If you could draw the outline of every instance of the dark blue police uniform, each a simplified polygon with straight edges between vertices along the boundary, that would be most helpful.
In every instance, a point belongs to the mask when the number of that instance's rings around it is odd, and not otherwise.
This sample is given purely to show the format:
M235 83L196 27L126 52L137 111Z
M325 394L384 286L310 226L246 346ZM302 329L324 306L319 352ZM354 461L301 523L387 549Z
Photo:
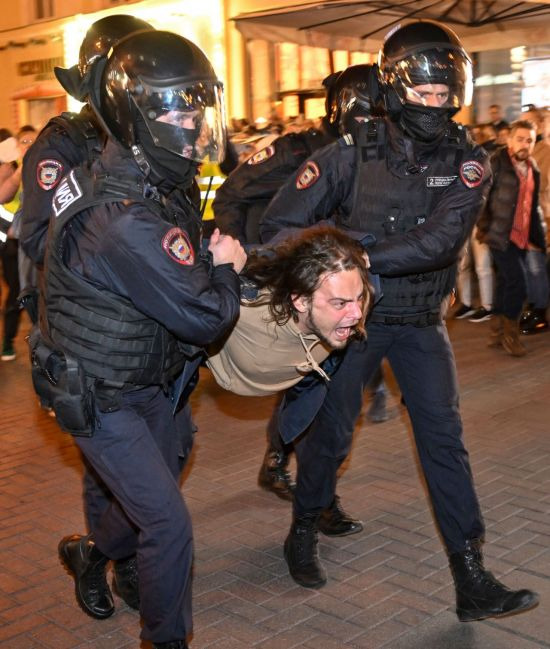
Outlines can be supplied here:
M435 146L423 146L417 152L418 166L411 167L403 133L390 121L372 120L360 128L355 142L349 135L311 156L293 178L279 191L264 215L261 230L264 241L286 228L306 227L333 215L336 224L359 237L368 232L374 234L375 243L367 248L373 273L380 275L382 296L375 306L367 326L367 343L360 349L349 348L348 355L356 356L349 371L340 370L334 375L327 398L312 428L313 437L303 439L307 450L299 459L296 499L296 512L317 511L327 503L326 481L330 484L343 456L349 452L354 421L359 413L357 394L384 357L388 358L399 384L412 421L417 447L441 532L449 552L463 551L468 540L482 538L484 529L466 451L463 443L454 360L442 315L442 304L454 286L456 260L482 208L491 182L486 153L470 141L463 130L451 122L444 141ZM341 409L347 417L337 426Z
M23 212L21 221L20 244L24 251L35 264L41 266L43 262L53 194L59 182L72 169L85 163L91 164L101 151L104 137L96 127L89 107L85 106L79 114L65 113L50 120L42 130L27 152L23 161L22 180L25 191L25 199L22 206Z
M258 151L232 171L217 191L213 204L216 224L223 233L229 234L238 239L244 244L260 243L259 226L264 211L272 198L286 181L314 151L334 141L335 137L315 128L297 133L290 133L277 138L269 145Z
M97 549L113 560L137 554L139 579L140 609L144 622L142 638L156 642L185 637L192 632L191 601L192 531L190 518L178 482L183 463L191 449L194 429L186 399L180 400L179 380L189 366L188 348L203 347L218 338L233 324L239 313L239 280L230 263L213 267L199 255L199 213L184 212L182 193L149 202L135 198L114 201L109 192L95 197L95 204L67 218L88 195L79 173L73 172L57 188L53 204L55 219L46 259L45 312L47 334L56 347L79 361L87 388L93 396L93 435L74 438L110 496L105 503L97 504L97 489L84 496L94 513L89 522ZM123 148L110 141L93 169L96 179L111 178L114 192L118 178L139 188L144 176ZM57 417L63 426L63 411Z

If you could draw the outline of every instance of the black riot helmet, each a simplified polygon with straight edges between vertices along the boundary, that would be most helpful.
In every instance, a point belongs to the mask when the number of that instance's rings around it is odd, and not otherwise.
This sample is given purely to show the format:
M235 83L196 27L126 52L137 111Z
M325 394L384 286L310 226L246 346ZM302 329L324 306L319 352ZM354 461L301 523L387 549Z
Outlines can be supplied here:
M390 33L379 53L379 67L386 109L390 117L399 123L405 134L415 140L426 143L436 143L441 140L453 115L462 107L471 104L473 88L471 61L454 32L445 26L431 21L423 21L409 24Z
M132 150L137 161L143 153L151 166L161 158L167 167L177 160L200 161L207 157L212 161L221 161L224 157L226 139L223 88L205 54L192 42L174 33L163 31L143 31L125 38L115 45L106 60L99 85L91 99L92 105L108 134L125 147Z
M93 64L100 58L106 56L113 45L121 39L137 31L155 29L145 21L130 15L114 14L100 19L93 23L86 33L80 47L78 64L69 68L54 67L54 74L66 92L79 101L85 101L89 93L91 81L90 76Z
M375 107L379 99L379 89L376 66L368 64L358 64L347 68L339 74L333 85L331 95L332 100L328 113L330 122L337 125L340 134L354 132L357 122L364 121L375 113Z
M79 61L78 65L81 76L84 77L93 63L100 57L107 55L112 46L116 44L121 39L135 32L154 29L150 24L145 21L130 15L118 14L114 14L100 19L93 23L87 32L81 44L79 54Z
M448 109L454 113L471 103L473 86L472 75L472 63L456 34L444 25L429 21L421 21L401 27L389 35L379 53L379 67L382 80L390 97L389 111L396 111L395 98L402 104L411 103L428 106L423 95L415 90L418 86L430 84L447 86L448 90L440 106Z
M325 114L322 119L322 129L327 133L335 138L339 136L338 129L338 125L336 121L332 119L333 110L336 103L337 88L336 83L342 71L340 71L329 74L322 82L323 87L325 90Z

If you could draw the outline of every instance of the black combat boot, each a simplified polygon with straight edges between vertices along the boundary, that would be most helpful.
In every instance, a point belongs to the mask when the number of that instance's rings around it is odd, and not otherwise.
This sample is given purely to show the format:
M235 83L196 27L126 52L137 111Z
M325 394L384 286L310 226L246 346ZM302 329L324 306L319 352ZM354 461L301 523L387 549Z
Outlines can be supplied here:
M138 581L137 560L135 555L126 559L120 560L116 560L113 564L113 588L116 594L130 607L138 611L140 601L139 596Z
M184 640L175 640L177 641L172 641L160 643L154 643L153 645L154 649L188 649L188 646Z
M455 583L456 597L456 612L459 620L464 622L469 621L482 620L489 617L501 617L525 611L534 607L538 604L539 599L536 593L526 589L512 590L500 583L490 572L485 570L481 551L481 544L479 540L469 541L465 550L450 555L450 564Z
M268 448L259 474L258 482L261 487L274 493L278 496L286 500L292 501L295 488L295 484L292 480L287 468L289 461L289 457L283 450L279 451L272 448Z
M73 574L75 581L75 592L77 600L84 612L96 619L106 619L114 613L114 607L112 594L106 579L106 566L109 560L95 545L91 535L86 536L72 535L61 540L58 546L59 555L64 565Z
M361 521L353 518L345 512L341 506L339 497L335 495L334 499L331 505L322 511L319 519L318 526L319 531L328 536L345 536L357 533L363 531L363 525Z
M319 513L307 513L295 517L284 545L284 555L292 578L300 585L307 588L319 588L326 584L327 579L326 572L319 559L318 551L317 526L319 517Z

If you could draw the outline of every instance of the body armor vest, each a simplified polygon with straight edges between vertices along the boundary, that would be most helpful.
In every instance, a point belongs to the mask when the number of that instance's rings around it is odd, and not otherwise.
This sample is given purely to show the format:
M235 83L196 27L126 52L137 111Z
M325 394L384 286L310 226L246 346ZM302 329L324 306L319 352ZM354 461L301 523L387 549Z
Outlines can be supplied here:
M46 259L47 284L44 297L45 317L41 323L41 330L46 339L68 356L78 359L87 377L106 389L120 389L126 386L168 385L183 368L186 358L184 346L160 324L138 311L130 301L97 288L92 284L71 271L64 262L65 234L72 218L77 214L94 206L127 199L143 203L160 217L167 218L166 209L156 200L145 197L144 187L138 184L126 184L109 177L94 177L81 166L64 178L57 189L52 205L56 217L51 226Z
M387 127L383 120L373 120L366 123L364 128L358 130L356 141L357 169L352 212L347 216L338 215L339 225L344 228L373 233L379 243L395 235L404 233L428 220L441 194L449 184L456 181L465 143L465 135L453 124L450 133L432 156L429 166L420 166L411 170L404 158L393 169L388 157ZM399 320L399 314L434 314L438 318L442 300L454 288L456 268L455 264L449 267L424 273L395 277L380 276L382 298L375 306L371 319L388 321L387 316L396 316L395 321Z

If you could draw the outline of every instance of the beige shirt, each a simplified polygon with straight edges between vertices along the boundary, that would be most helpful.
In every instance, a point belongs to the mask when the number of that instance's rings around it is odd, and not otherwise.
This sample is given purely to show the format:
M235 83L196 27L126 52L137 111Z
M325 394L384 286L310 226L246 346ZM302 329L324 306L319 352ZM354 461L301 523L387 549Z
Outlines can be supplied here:
M292 319L281 327L272 321L267 305L254 305L241 305L239 318L235 326L219 351L208 358L207 364L220 386L239 395L252 396L261 396L273 394L291 387L312 371L318 371L324 378L328 378L318 364L327 358L330 352L314 334L302 334Z

